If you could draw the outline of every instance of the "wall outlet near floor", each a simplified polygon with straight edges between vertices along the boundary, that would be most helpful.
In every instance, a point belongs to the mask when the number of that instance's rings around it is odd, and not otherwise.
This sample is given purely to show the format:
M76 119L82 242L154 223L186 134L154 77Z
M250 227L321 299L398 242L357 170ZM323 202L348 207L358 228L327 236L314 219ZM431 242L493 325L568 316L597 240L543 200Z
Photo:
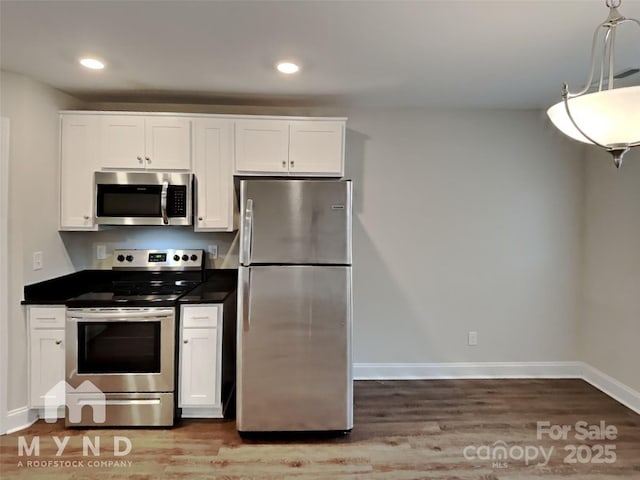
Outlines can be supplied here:
M33 253L33 270L41 270L43 267L43 253L42 251L38 251Z
M96 256L98 260L103 260L107 258L106 245L104 244L98 244L96 248Z
M478 342L478 333L475 331L469 331L468 334L468 345L471 346L477 346Z
M218 257L218 246L216 245L209 245L207 246L208 258L212 260L219 258Z

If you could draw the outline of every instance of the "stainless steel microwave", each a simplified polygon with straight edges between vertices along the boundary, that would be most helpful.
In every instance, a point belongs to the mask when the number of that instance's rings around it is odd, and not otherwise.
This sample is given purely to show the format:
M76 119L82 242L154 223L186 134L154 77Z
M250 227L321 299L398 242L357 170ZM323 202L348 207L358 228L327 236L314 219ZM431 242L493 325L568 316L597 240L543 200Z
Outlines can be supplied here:
M96 209L95 216L97 225L192 225L192 209L193 175L189 173L133 172L95 172Z

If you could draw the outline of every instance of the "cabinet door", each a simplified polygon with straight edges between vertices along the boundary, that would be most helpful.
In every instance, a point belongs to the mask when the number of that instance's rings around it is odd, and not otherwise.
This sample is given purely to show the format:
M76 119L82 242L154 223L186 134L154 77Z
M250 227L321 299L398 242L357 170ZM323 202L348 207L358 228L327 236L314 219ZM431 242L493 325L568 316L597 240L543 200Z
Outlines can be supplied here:
M225 120L203 120L196 120L194 124L195 134L194 171L196 182L195 231L234 231L234 191L232 165L233 156L232 135L232 122Z
M236 130L235 145L236 149L235 162L235 173L242 174L269 173L283 175L288 175L289 122L282 120L267 120L238 120L235 126Z
M125 115L108 115L102 117L102 142L101 146L102 154L101 167L105 168L120 169L140 169L145 168L145 117L141 116Z
M147 117L145 129L146 133L145 158L145 165L147 169L170 170L191 170L191 120L180 117L169 117L159 116L157 117Z
M94 171L98 168L97 159L99 155L100 123L100 117L93 115L63 115L61 121L60 193L60 230L96 230L98 226L94 222L94 198L93 181Z
M30 406L33 408L41 408L45 406L45 394L60 381L65 379L65 361L64 330L60 329L52 330L48 330L30 329Z
M300 120L291 122L290 129L289 164L289 171L291 175L312 175L341 177L344 173L344 133L345 123L341 121L324 121Z
M218 350L217 328L185 328L182 332L180 380L180 407L187 406L212 405L220 403L219 397Z

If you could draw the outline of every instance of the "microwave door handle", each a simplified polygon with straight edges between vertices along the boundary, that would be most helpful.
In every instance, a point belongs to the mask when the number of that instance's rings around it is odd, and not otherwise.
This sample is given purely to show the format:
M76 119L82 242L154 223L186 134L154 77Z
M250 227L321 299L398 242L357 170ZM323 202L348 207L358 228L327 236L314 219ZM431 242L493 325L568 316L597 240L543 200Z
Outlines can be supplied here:
M161 210L163 222L165 225L169 225L169 221L167 213L167 204L168 186L168 182L164 181L162 186L161 199Z

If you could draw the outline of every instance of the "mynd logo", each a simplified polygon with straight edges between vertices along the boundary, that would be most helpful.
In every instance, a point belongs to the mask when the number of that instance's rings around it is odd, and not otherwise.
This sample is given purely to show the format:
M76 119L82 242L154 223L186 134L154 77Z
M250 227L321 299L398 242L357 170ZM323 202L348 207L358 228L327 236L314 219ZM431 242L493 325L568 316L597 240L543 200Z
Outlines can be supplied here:
M18 437L18 455L22 459L18 461L17 466L23 468L81 468L85 467L94 468L116 468L131 467L133 461L122 459L133 450L130 438L123 436L114 436L110 451L112 458L102 458L102 441L100 436L90 437L85 435L81 437L61 436L52 436L51 439L55 444L57 450L53 458L40 458L41 436L35 436L29 439L23 436ZM82 459L68 459L62 458L64 453L70 442L80 438L82 442Z
M102 449L104 445L100 436L54 436L50 440L55 444L56 452L54 458L40 458L41 436L34 436L29 439L24 436L18 437L18 456L23 458L18 463L17 467L38 468L76 468L81 467L98 468L131 467L133 462L122 458L130 453L132 449L132 442L127 436L113 436L110 451L112 458L102 458ZM45 394L45 422L52 423L58 421L57 414L60 407L66 407L68 422L73 423L80 423L82 418L82 409L86 406L90 407L94 424L98 424L106 422L106 396L96 385L89 381L85 381L75 388L65 381L60 381ZM61 458L65 452L69 444L79 438L82 443L82 459L69 459Z
M58 419L57 414L58 408L65 406L68 410L68 419L70 423L80 423L82 416L82 408L89 405L92 409L93 419L93 423L105 423L106 419L106 407L105 394L90 381L85 381L76 388L75 388L62 379L45 394L45 421L48 423L55 423ZM69 393L79 394L81 395L66 395Z

